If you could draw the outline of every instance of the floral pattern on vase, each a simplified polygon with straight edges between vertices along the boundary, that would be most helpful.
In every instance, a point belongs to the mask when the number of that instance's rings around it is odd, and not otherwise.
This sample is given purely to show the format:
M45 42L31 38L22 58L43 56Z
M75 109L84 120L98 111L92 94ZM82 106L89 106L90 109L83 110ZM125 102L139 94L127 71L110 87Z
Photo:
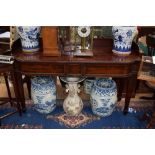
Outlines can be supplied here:
M41 27L39 26L18 26L17 29L18 34L21 40L22 48L23 51L28 52L34 52L39 50L39 39Z
M113 48L113 52L117 54L129 55L131 52L131 50L132 42L135 36L138 31L137 32L137 27L135 26L114 26L112 27L113 41L114 39Z
M49 76L37 76L31 79L31 94L33 102L34 102L35 108L38 112L47 114L52 112L56 107L56 87L55 82L53 78Z
M93 113L99 116L104 117L102 116L107 116L111 115L114 109L117 102L117 89L115 81L111 80L113 79L105 78L100 78L95 81L90 95L90 101Z

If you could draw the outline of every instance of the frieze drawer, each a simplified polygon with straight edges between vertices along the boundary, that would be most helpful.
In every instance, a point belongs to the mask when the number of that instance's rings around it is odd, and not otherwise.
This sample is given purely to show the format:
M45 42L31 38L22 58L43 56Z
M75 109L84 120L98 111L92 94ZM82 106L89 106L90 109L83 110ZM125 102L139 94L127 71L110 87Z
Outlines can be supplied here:
M90 65L86 65L85 68L85 74L88 75L106 75L104 74L108 75L112 75L116 76L114 75L118 76L116 75L123 76L127 76L130 72L131 74L131 66L129 65L124 66L122 65L112 65L108 64L110 65L104 64L103 65L101 64L97 65L93 65L95 66Z
M79 64L66 64L65 67L65 74L68 75L81 75L81 65Z
M31 74L35 73L33 74L38 73L36 74L45 73L50 74L50 73L55 75L60 74L58 75L63 75L64 73L64 65L62 64L41 64L41 65L34 63L36 64L29 65L31 64L21 64L20 67L21 68L21 72L29 74L30 72Z

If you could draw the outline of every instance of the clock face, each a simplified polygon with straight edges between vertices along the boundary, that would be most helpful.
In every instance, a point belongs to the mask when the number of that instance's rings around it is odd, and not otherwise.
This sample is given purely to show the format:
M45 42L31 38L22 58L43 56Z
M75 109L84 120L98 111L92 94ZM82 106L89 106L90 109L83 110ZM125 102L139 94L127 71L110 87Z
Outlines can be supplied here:
M91 26L79 26L77 30L79 36L82 37L88 37L90 34L90 30L91 32L90 27Z

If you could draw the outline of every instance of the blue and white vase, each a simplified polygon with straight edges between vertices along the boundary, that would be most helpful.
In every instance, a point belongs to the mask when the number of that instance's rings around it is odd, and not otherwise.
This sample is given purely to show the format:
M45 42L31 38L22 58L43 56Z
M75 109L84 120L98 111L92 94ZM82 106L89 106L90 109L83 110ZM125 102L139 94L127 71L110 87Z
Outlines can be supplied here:
M55 82L53 78L49 76L37 76L31 79L31 94L33 102L34 102L35 108L38 112L47 114L52 112L56 107L56 87Z
M17 28L17 32L21 40L22 48L23 51L28 52L35 52L39 50L39 39L41 27L39 26L18 26Z
M135 26L114 26L112 27L113 41L114 39L113 44L113 52L117 54L128 55L132 52L131 51L132 42L135 36L138 32L137 27Z
M111 79L107 78L100 78L95 81L90 95L90 101L93 113L99 116L104 117L102 116L107 116L111 115L114 109L117 102L117 89L115 81Z
M92 89L95 79L89 79L89 78L85 80L84 83L84 91L85 93L90 95Z

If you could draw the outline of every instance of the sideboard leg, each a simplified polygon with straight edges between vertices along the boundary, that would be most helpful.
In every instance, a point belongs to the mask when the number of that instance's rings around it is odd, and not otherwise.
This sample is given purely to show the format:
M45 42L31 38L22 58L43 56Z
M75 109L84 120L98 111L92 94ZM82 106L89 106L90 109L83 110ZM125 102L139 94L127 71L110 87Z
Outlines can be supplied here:
M135 91L136 85L136 80L137 80L136 76L132 75L134 76L126 78L126 91L125 100L125 104L123 113L126 115L128 112L129 105L131 97L132 97L133 91Z
M17 73L16 71L15 75L17 80L16 84L17 82L17 86L19 90L19 93L20 97L19 97L21 105L22 111L25 112L26 110L25 100L24 91L23 85L22 74L21 73Z
M7 91L10 102L11 106L13 106L13 102L10 89L9 87L8 76L9 75L4 74L5 84L6 82Z
M131 78L127 78L126 81L127 79L126 83L126 87L125 100L124 111L123 112L125 116L128 112L128 109L131 96L131 88L130 84L131 82Z
M118 100L119 102L122 98L122 97L124 86L124 79L122 77L121 79L117 79L117 87L118 93L117 98L118 96Z
M22 116L22 110L20 105L20 101L19 97L20 99L19 89L17 85L18 85L17 82L17 80L15 76L15 72L11 72L11 77L13 81L11 82L13 82L13 86L16 99L16 105L19 112L19 115Z

